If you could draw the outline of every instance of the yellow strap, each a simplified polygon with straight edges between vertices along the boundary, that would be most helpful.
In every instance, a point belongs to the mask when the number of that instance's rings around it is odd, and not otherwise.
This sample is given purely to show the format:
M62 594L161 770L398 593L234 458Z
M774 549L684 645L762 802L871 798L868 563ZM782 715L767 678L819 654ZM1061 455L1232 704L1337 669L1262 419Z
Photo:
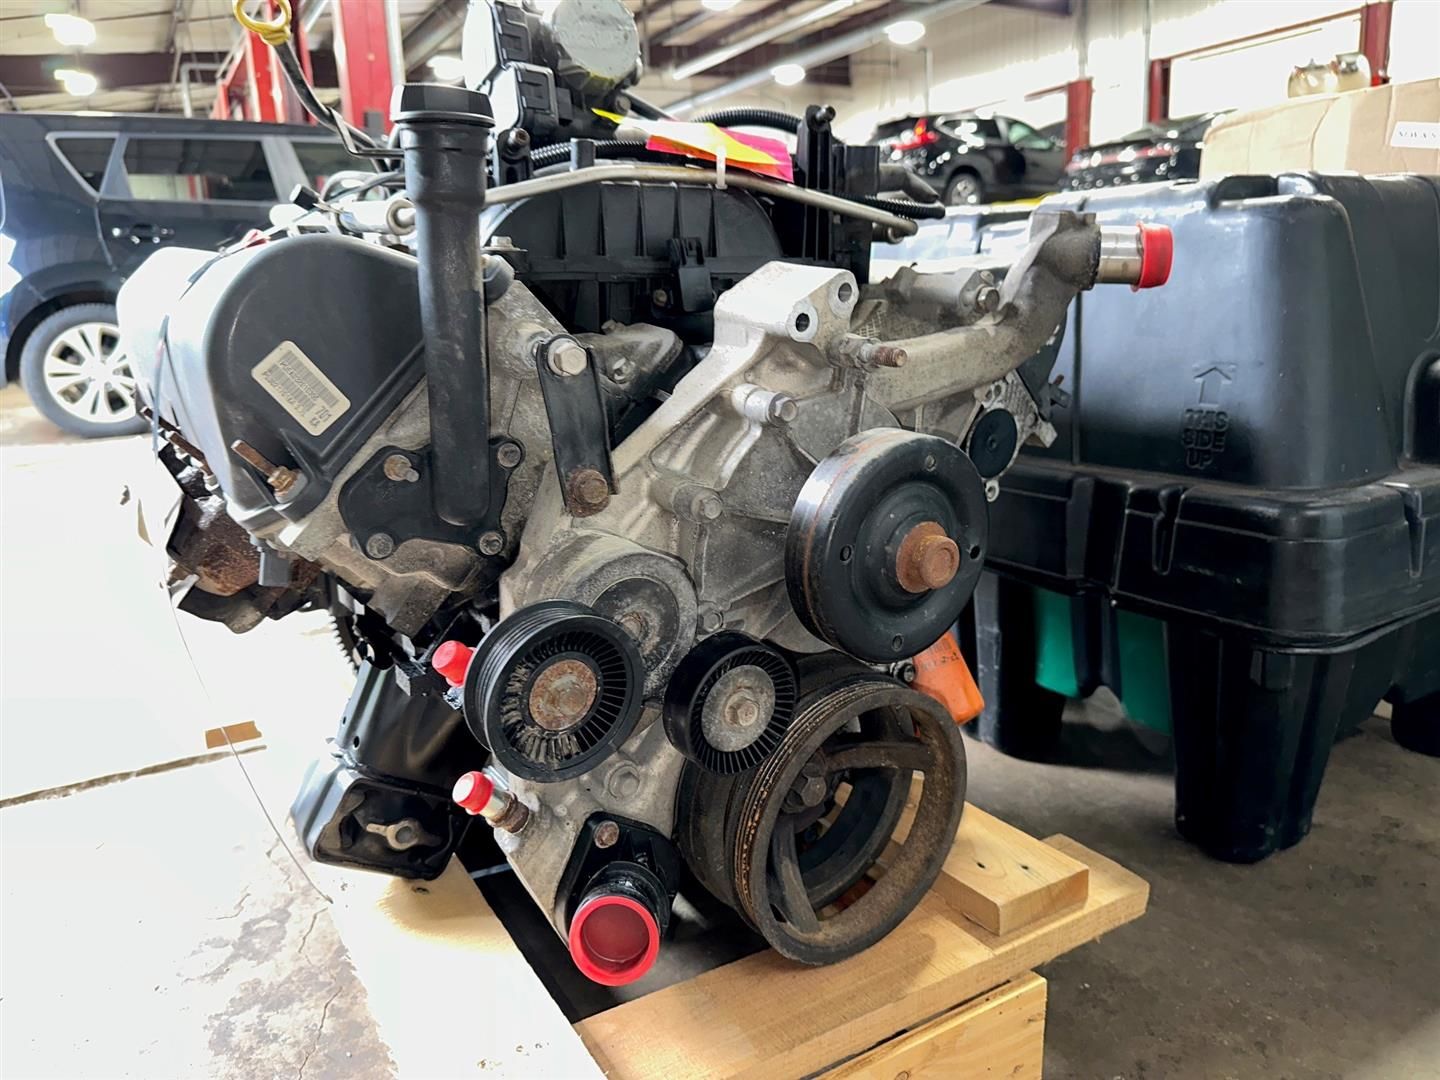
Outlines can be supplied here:
M293 13L290 0L276 0L279 11L275 17L269 20L261 20L247 14L244 10L246 0L233 0L233 15L243 28L258 35L265 43L274 47L284 46L291 38L290 25Z

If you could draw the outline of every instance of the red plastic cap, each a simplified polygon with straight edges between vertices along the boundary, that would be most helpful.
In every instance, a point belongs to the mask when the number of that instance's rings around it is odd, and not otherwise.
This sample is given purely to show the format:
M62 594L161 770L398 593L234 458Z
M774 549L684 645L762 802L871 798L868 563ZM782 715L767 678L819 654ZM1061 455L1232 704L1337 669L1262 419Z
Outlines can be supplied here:
M447 641L439 645L432 656L431 663L435 671L444 677L451 686L460 686L464 681L467 668L475 649L457 641Z
M1174 250L1173 235L1170 228L1164 225L1137 223L1140 234L1141 264L1139 279L1132 288L1137 290L1162 286L1168 281L1172 267Z
M482 771L472 771L464 774L456 781L452 789L452 800L472 815L479 815L490 801L494 792L494 783Z
M661 935L654 916L643 904L630 897L612 894L590 898L583 902L572 920L569 933L569 949L576 967L591 980L606 986L624 985L639 979L649 971L658 956Z

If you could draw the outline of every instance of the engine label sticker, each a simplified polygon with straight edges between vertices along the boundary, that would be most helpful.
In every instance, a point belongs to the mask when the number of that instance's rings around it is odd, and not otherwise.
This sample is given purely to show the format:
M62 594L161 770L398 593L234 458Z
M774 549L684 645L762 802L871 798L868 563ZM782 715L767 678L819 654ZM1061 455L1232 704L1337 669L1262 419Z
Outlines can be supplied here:
M310 435L320 435L337 421L350 408L351 402L338 388L293 342L284 341L252 368L252 376Z
M1436 150L1440 150L1440 122L1400 121L1394 125L1390 142L1392 147Z

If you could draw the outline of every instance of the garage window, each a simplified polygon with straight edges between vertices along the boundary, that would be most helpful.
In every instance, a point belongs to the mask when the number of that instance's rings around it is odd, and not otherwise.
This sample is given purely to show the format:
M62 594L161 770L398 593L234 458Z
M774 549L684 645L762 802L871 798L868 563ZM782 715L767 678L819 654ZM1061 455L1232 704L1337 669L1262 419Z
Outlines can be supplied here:
M942 117L936 123L940 129L953 137L968 141L999 140L1001 137L999 127L995 120L987 118L956 116Z
M102 181L115 140L111 137L76 137L56 138L53 144L57 152L92 191L98 191Z
M329 177L339 172L357 170L373 173L375 167L369 160L353 156L339 142L309 141L296 141L292 144L307 182L317 190L322 190Z
M1042 135L1025 123L1015 120L1010 120L1008 127L1008 136L1012 144L1021 149L1042 150L1055 149L1055 144L1049 137Z
M146 200L193 202L209 201L277 202L276 190L261 143L257 140L189 138L132 138L125 144L124 161L132 198Z

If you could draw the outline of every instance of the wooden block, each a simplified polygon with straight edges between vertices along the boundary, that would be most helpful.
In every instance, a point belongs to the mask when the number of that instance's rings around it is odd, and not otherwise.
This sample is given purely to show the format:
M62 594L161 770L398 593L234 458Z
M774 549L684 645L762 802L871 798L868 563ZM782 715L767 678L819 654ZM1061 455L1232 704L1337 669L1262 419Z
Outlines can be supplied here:
M600 1080L600 1071L553 999L457 859L452 859L445 872L433 882L414 882L310 864L310 872L336 901L330 910L367 993L369 1009L394 1059L399 1077L558 1077Z
M953 1080L957 1078L1005 1077L1009 1080L1042 1080L1046 1002L1046 981L1032 972L1021 976L859 1056L824 1074L824 1080L894 1080L899 1075L911 1080Z
M931 891L944 897L958 911L993 934L1003 935L1084 902L1089 888L1089 867L967 802L951 852ZM914 789L893 837L898 843L907 837L919 788Z
M1142 914L1148 901L1148 884L1117 864L1065 837L1054 837L1049 845L1089 867L1089 891L1084 903L1056 917L998 936L957 916L951 904L931 893L892 934L864 953L827 968L803 968L767 950L600 1013L576 1026L586 1045L612 1080L648 1078L804 1076L868 1049L924 1018L938 1015Z
M933 889L969 918L994 934L1004 935L1083 903L1089 890L1089 867L1061 851L968 803L953 848Z

